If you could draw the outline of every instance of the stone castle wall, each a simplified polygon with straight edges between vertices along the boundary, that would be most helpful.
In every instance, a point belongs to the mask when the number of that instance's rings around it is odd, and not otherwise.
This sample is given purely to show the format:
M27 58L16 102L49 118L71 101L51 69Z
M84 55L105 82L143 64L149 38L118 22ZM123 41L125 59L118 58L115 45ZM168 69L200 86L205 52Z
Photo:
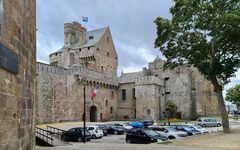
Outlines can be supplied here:
M47 122L71 121L78 120L82 120L83 108L83 84L77 81L76 76L78 74L80 79L86 77L88 83L86 86L86 115L88 122L90 119L90 109L93 105L97 107L97 117L98 121L102 120L108 120L115 117L117 112L118 81L118 77L105 74L78 66L74 66L69 69L61 68L53 66L50 66L46 64L38 63L37 66L37 76L38 82L37 86L38 94L37 119L38 123ZM98 84L99 86L97 97L92 100L91 98L91 94L94 88L94 84Z
M34 149L35 141L35 105L36 95L35 91L36 75L36 15L36 0L16 1L0 0L0 42L17 54L18 60L19 62L18 67L18 71L16 74L10 72L5 69L0 68L0 149L18 150L19 149L27 150ZM0 59L4 59L2 55Z

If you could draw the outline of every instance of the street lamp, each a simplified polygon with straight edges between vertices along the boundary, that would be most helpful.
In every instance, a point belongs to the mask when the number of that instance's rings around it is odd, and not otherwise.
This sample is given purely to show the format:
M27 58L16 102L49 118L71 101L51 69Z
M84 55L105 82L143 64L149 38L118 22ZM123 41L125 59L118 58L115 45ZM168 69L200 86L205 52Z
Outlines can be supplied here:
M84 124L83 125L84 130L83 137L83 143L85 143L86 131L86 107L85 109L86 105L85 107L86 103L86 89L87 81L86 77L83 77L81 80L79 75L75 75L75 77L77 81L80 85L81 82L83 86L83 93L84 105L83 120Z

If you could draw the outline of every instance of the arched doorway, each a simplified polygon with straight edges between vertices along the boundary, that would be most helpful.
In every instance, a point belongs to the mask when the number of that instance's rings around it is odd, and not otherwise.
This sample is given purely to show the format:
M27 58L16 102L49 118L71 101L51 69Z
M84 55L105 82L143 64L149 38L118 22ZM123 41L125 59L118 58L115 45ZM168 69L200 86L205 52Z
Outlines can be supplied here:
M97 122L97 107L95 106L91 106L90 109L90 122Z

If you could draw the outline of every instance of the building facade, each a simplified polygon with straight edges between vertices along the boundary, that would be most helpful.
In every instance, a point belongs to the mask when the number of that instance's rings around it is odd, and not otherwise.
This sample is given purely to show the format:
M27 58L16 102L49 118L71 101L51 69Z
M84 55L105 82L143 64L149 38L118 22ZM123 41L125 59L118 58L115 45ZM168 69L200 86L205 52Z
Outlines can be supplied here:
M4 0L0 0L0 150L30 150L34 149L35 141L35 106L36 94L35 90L36 86L36 4L35 0L14 1Z
M37 95L38 99L37 106L37 122L52 122L65 121L82 120L83 108L83 91L84 85L86 90L86 115L88 121L100 121L121 119L151 119L158 120L167 116L162 112L166 111L165 106L166 102L172 100L178 105L178 117L192 119L194 119L199 116L219 114L217 104L216 96L210 83L199 73L197 69L191 66L181 66L172 70L164 69L164 65L165 61L157 57L154 61L149 63L149 66L141 71L132 73L122 73L120 77L117 77L118 57L110 31L109 27L89 31L76 22L64 24L64 46L59 50L50 55L50 65L41 63L37 63ZM91 94L97 85L98 88L97 96L92 99Z

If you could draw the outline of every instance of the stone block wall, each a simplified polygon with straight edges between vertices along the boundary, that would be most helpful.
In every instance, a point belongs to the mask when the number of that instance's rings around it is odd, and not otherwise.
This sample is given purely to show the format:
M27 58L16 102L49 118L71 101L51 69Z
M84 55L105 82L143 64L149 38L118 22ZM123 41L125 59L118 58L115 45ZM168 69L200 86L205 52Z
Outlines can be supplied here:
M96 122L97 121L103 121L107 120L114 119L117 113L118 85L118 77L105 74L95 71L83 68L84 67L74 66L69 69L62 68L46 65L48 64L37 63L37 95L38 99L37 106L37 123L49 122L72 121L78 120L82 120L83 108L84 104L83 93L83 85L81 81L82 77L86 77L87 81L86 90L86 117L87 121L90 121L90 110L92 106L96 106L97 110L96 114L97 118ZM91 94L94 89L97 83L99 87L96 97L92 100L91 98ZM77 81L76 75L78 75L79 81Z
M5 69L0 68L0 149L8 150L29 150L34 149L35 141L35 102L36 96L35 95L36 72L36 4L35 0L14 1L6 0L0 0L0 42L17 54L19 63L18 66L18 73L15 74L10 72Z

